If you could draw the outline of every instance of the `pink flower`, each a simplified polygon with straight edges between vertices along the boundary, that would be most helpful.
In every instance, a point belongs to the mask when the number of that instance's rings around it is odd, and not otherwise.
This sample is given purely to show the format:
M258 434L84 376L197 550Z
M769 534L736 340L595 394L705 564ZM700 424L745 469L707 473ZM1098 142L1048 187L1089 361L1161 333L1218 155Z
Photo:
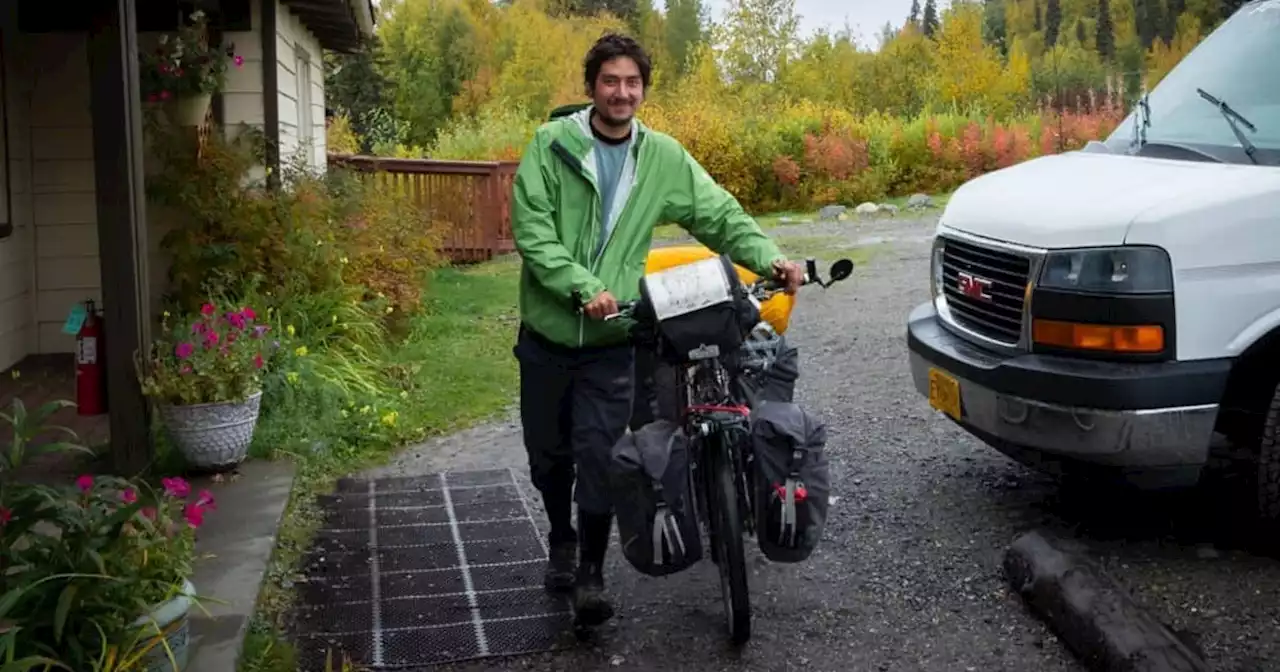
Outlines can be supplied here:
M210 510L216 510L216 503L214 497L210 491L206 490L202 490L199 494L196 502L196 506Z
M237 329L243 329L246 324L246 320L243 314L236 312L230 312L226 314L226 318L231 325Z
M153 507L145 507L140 510L140 514L145 518L149 520L155 520L157 513L156 509Z
M215 306L210 303L205 303L201 309L201 313L206 316L212 316L216 310Z
M199 334L203 333L208 330L208 326L203 322L195 322L192 326L192 334Z
M77 487L83 492L88 492L93 488L94 482L93 476L86 474L77 478L76 483Z
M190 343L185 341L178 344L175 349L175 355L180 359L188 359L194 352L194 346Z
M12 511L4 507L0 507L0 527L3 527L13 519Z
M262 369L264 365L264 361L261 353L257 353L259 354L255 354L254 361L255 368Z
M216 331L207 331L204 337L204 345L205 349L210 349L218 342L220 337Z
M162 479L162 484L166 494L172 497L179 498L186 498L190 492L190 485L183 479L179 477L167 477Z
M160 94L161 101L162 100L168 100L171 96L170 92L166 90L162 90Z
M204 518L204 509L196 504L192 503L184 506L184 517L187 523L193 528L198 528L203 524Z
M238 67L242 67L244 62L244 58L240 55L236 55L233 60L237 68Z
M137 493L132 488L121 491L121 499L126 504L134 504L137 500Z
M248 307L243 307L241 313L246 319L251 320L256 319L256 312L252 309Z

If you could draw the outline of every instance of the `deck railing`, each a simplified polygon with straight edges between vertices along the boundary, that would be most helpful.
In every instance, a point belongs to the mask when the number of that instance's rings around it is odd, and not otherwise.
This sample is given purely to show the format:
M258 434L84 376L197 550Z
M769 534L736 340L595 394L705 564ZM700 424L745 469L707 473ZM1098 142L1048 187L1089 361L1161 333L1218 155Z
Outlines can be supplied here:
M375 179L386 181L411 193L418 203L430 209L435 220L449 225L440 250L455 263L486 261L497 255L511 252L515 249L510 227L510 206L516 162L483 162L398 158L337 154L330 153L327 158L330 166L347 168L368 173Z

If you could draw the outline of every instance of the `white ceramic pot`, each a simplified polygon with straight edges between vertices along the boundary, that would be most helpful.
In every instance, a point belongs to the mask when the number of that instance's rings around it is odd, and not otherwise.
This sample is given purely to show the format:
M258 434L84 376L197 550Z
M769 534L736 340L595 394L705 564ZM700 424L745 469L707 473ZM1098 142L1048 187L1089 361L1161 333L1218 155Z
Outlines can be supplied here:
M259 414L262 391L259 390L242 402L225 402L185 405L159 405L158 410L167 431L190 466L207 470L223 470L233 468L245 459L252 440Z
M188 661L189 627L189 613L195 597L195 588L189 580L184 580L181 592L173 598L157 606L149 613L139 618L132 624L142 630L143 636L136 649L151 648L142 656L138 669L144 672L182 672L186 668Z

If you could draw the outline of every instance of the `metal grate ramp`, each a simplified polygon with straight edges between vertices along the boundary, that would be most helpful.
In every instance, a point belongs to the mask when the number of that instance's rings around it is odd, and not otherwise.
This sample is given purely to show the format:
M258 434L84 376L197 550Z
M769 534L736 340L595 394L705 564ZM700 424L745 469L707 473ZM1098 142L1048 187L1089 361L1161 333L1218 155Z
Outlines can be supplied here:
M547 551L512 469L444 473L415 477L340 481L335 493L320 499L325 519L305 559L295 623L301 670L323 670L327 653L339 664L344 654L355 664L372 669L413 668L480 658L546 651L572 645L571 611L564 598L548 594L541 583Z

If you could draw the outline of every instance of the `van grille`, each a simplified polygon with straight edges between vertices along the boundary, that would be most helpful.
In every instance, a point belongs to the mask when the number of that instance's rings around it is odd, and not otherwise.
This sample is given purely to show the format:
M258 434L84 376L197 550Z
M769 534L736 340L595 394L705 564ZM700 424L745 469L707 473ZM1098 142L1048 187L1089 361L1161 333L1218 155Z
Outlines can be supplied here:
M1031 261L1026 257L998 249L947 238L943 242L944 289L948 307L955 321L960 325L974 332L1010 345L1016 345L1021 338L1026 287L1029 279ZM973 279L981 286L983 296L979 297L962 291L961 274Z

